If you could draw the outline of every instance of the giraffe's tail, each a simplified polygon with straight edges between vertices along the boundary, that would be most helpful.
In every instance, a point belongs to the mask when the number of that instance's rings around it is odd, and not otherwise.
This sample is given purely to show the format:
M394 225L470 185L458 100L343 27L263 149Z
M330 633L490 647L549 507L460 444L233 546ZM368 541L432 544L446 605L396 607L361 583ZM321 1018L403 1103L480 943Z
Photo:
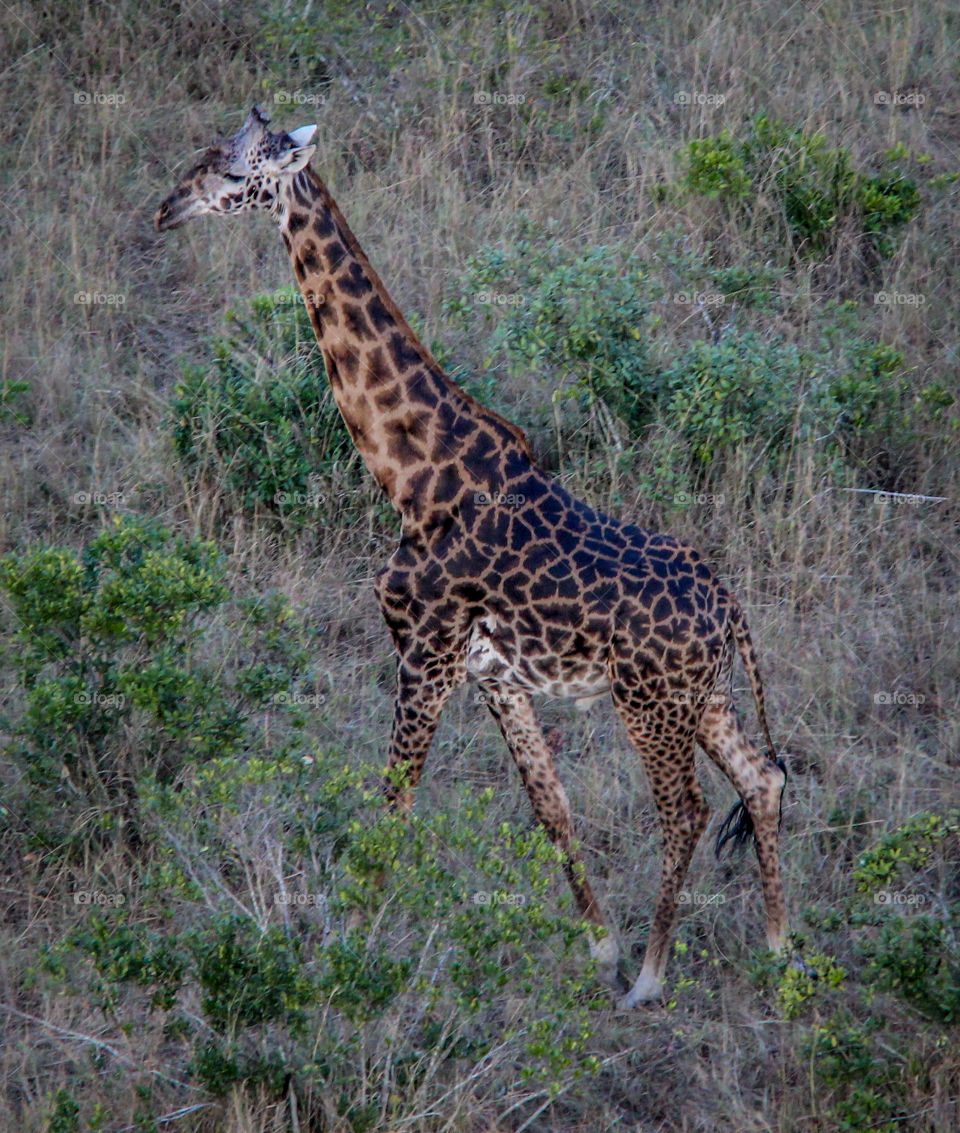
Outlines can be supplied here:
M767 748L767 758L787 775L785 762L776 754L766 716L763 688L756 656L748 626L742 610L736 600L731 598L728 623L729 629L746 671L753 695L759 720ZM719 830L715 846L715 852L718 859L727 842L732 842L735 849L741 848L755 836L753 821L745 804L741 799L730 811Z

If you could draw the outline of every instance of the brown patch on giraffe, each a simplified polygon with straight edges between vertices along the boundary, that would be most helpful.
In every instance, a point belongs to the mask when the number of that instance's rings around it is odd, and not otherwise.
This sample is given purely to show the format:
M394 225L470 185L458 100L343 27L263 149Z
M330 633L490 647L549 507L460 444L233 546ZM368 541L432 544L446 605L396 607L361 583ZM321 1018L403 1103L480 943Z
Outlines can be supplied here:
M309 273L313 273L317 271L320 265L316 246L313 241L307 240L300 246L299 259L303 266Z
M387 309L379 294L374 293L370 298L367 304L367 314L375 330L381 332L396 325L396 321Z
M384 349L382 345L377 345L370 350L366 356L367 361L365 375L368 387L375 388L389 382L395 383L395 388L406 391L406 384L396 380L398 376L388 363Z
M349 263L346 270L335 279L336 285L341 292L353 298L359 298L367 294L372 290L372 286L365 274L361 265L354 261Z
M344 303L342 307L344 318L344 329L359 342L364 342L374 338L374 333L369 324L361 307L353 303Z
M348 346L341 345L332 347L330 352L336 365L341 382L351 379L356 375L360 361L356 352Z
M321 250L326 264L326 268L331 277L340 269L343 262L347 257L347 252L342 242L338 239L333 239Z
M308 212L291 211L286 222L286 228L289 240L295 237L309 222L310 218Z
M388 412L397 408L404 403L404 392L402 387L398 384L393 384L387 389L374 395L374 403L380 412Z

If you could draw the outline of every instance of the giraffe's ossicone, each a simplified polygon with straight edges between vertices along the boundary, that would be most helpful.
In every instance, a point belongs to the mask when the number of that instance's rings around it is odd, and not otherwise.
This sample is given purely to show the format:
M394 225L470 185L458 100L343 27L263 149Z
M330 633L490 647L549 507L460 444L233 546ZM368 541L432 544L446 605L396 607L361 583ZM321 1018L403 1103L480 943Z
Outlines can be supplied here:
M696 744L726 773L741 798L738 832L753 831L761 870L769 947L779 952L787 941L787 921L778 860L778 823L785 774L771 753L762 756L745 733L731 700L730 671L735 652L743 659L769 746L759 673L743 612L694 549L676 539L619 522L576 499L537 465L522 431L465 393L445 375L392 300L311 164L315 126L271 134L266 114L255 108L237 135L210 148L160 207L155 221L161 232L208 213L268 212L278 223L317 337L337 404L365 464L402 516L401 544L377 576L376 593L399 655L398 680L386 789L392 804L408 809L444 704L454 688L470 677L478 680L521 774L537 817L567 854L569 878L582 915L595 926L590 944L605 978L617 980L617 946L578 862L569 805L530 699L536 692L586 701L609 693L645 766L661 820L664 839L662 878L643 967L623 1005L659 998L675 912L687 867L709 813L694 770Z

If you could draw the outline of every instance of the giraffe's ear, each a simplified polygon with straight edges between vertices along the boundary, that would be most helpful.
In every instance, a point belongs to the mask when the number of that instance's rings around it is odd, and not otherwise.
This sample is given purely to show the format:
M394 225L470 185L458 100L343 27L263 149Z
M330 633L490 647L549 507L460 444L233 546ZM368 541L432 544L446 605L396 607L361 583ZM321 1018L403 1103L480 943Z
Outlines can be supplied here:
M293 131L287 135L292 145L284 149L279 156L278 163L284 174L291 174L298 172L307 165L317 148L310 141L317 129L316 125L309 125Z
M308 145L312 139L317 129L317 124L312 124L297 129L288 133L288 137L293 141L296 146L300 147Z

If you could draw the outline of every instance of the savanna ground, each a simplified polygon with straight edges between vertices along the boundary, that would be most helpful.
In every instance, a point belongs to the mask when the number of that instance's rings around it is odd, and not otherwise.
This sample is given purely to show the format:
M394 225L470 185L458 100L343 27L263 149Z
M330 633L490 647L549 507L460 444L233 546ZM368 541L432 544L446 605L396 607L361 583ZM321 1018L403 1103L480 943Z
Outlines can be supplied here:
M960 1129L960 880L957 875L958 649L957 171L960 167L957 13L947 5L723 3L250 3L12 3L0 13L2 320L3 773L0 1127L6 1130L517 1130L944 1131ZM583 498L699 545L742 599L761 658L774 734L791 771L781 835L793 925L821 976L816 986L762 954L762 908L753 857L712 860L710 829L692 864L664 1005L621 1014L591 976L557 863L532 826L522 786L474 689L462 690L445 713L409 829L382 818L372 791L391 720L393 659L370 585L397 532L337 427L279 238L267 219L209 220L158 238L151 216L197 149L234 129L255 100L284 128L319 122L316 163L395 298L459 380L526 428L542 461ZM593 877L636 975L659 876L659 828L643 773L610 709L542 704ZM701 771L716 816L733 802L730 786L707 765Z

